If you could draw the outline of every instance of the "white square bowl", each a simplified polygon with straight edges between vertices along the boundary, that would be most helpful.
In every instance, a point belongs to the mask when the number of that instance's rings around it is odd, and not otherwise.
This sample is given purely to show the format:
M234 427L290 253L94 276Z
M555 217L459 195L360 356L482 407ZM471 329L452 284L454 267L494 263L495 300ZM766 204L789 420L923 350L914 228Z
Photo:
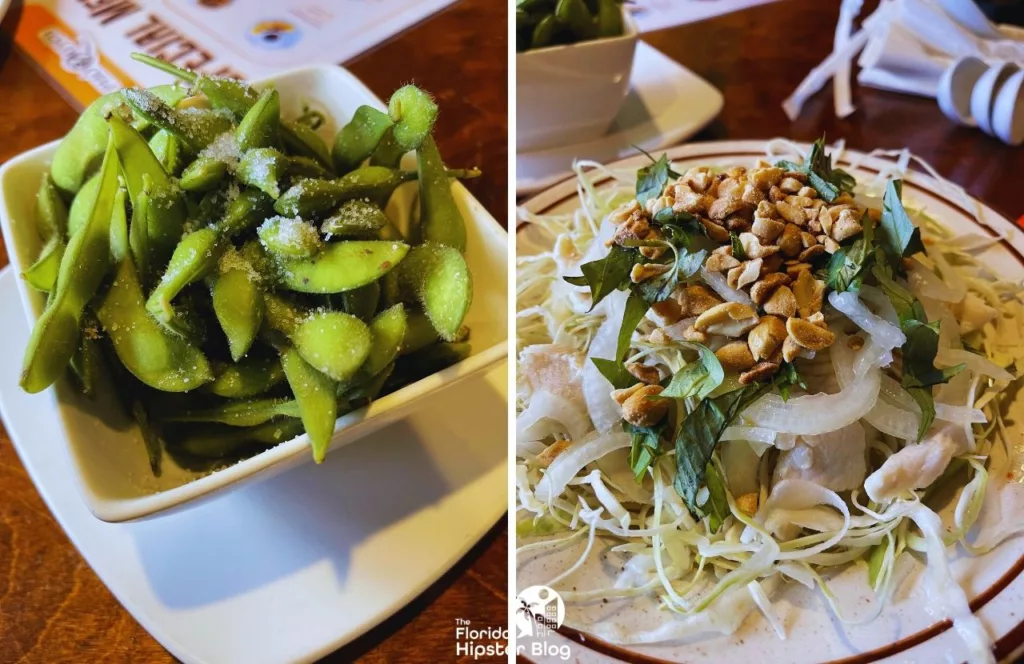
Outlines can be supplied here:
M153 477L140 433L121 412L111 394L100 394L90 402L62 378L54 387L34 398L51 400L55 414L59 417L81 493L91 512L100 519L111 522L135 520L183 508L258 479L264 479L312 459L306 434L231 466L209 473L198 473L181 468L165 453L161 477ZM351 443L410 413L419 399L502 362L507 356L507 233L459 182L452 189L468 230L466 258L474 280L474 300L465 322L471 331L472 354L466 360L387 395L360 410L344 415L337 421L331 449ZM19 155L0 167L0 225L12 266L19 275L33 263L41 248L34 221L34 199L40 180L51 164L57 141ZM253 84L257 87L273 84L281 93L283 117L298 116L303 102L308 102L326 113L330 119L320 130L329 141L340 124L347 122L357 107L364 104L385 108L372 92L346 70L331 66L318 66L288 72ZM409 223L406 212L416 199L416 183L406 183L394 195L387 213L400 227ZM45 307L45 296L19 279L19 291L25 314L32 326ZM5 352L24 353L23 348L10 348ZM0 317L16 315L5 311Z
M517 95L516 99L517 149L521 153L591 140L607 131L627 96L638 36L638 29L627 8L623 6L624 34L617 37L603 38L516 53Z

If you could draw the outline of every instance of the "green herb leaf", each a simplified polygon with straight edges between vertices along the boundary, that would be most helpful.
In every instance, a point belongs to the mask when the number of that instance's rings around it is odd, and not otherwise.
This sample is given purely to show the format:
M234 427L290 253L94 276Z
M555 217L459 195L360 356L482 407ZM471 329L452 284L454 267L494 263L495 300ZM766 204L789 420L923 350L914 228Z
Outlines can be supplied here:
M748 256L746 255L745 250L737 234L733 232L730 232L730 238L733 258L742 262L748 260Z
M826 282L826 287L839 292L844 292L848 290L859 291L864 275L874 256L873 224L869 215L865 213L860 221L864 232L848 247L842 247L833 254L828 264Z
M675 265L666 273L644 281L634 286L634 290L640 293L646 301L652 304L669 299L681 281L689 280L699 271L707 255L705 249L691 254L684 249L677 249L678 259Z
M887 183L886 190L883 199L883 205L880 228L880 241L892 264L900 265L896 259L906 257L924 250L919 229L915 226L907 214L901 202L902 180L894 180Z
M705 478L707 466L723 432L741 411L772 388L769 383L753 383L742 388L711 398L705 398L698 405L681 423L675 438L677 472L674 483L676 491L684 500L691 513L699 514L700 510L696 503L696 495Z
M578 286L589 286L592 298L591 310L607 296L616 290L631 283L629 279L630 272L633 266L639 258L639 254L628 250L616 244L612 246L607 257L598 260L586 263L581 266L582 277L576 276L562 277L566 282Z
M675 211L670 207L660 209L653 217L652 220L669 242L678 247L689 247L691 235L706 235L705 229L698 217L684 211Z
M780 369L772 379L772 383L779 391L784 401L788 401L792 387L799 386L806 390L807 386L804 380L793 363L783 362L780 367Z
M632 444L629 460L630 467L638 484L642 481L647 469L660 453L660 438L665 426L664 422L653 427L640 427L629 423L625 423L626 432L631 434Z
M698 360L688 364L681 370L674 374L669 384L658 397L662 398L683 399L693 397L704 399L720 385L724 379L725 372L720 362L712 350L699 343L685 343L684 345L699 352Z
M919 423L918 436L917 440L920 441L933 423L935 415L934 399L931 387L908 387L904 386L904 388L917 404L921 411L921 418Z
M617 339L616 360L622 362L630 346L632 335L640 321L644 318L650 306L637 292L630 292L624 308L622 321Z
M638 379L628 372L623 365L621 361L601 358L591 358L591 360L600 372L612 385L616 389L624 389L638 382Z
M895 280L894 273L891 267L886 261L881 249L877 249L873 266L871 272L878 282L879 286L886 294L896 311L901 323L901 327L911 320L926 321L927 317L922 304L905 288Z
M730 514L726 492L725 482L714 463L708 462L705 471L705 483L709 492L709 496L703 510L708 517L710 532L716 533Z
M661 196L671 176L679 178L679 174L672 170L667 155L663 154L659 159L652 164L638 170L636 188L636 199L641 205L645 205L648 200Z
M842 170L833 168L831 158L825 150L825 140L823 136L813 144L805 162L799 165L787 160L778 161L776 165L791 171L807 173L810 186L817 190L821 198L827 202L831 203L843 192L852 193L856 183L855 179L848 173Z

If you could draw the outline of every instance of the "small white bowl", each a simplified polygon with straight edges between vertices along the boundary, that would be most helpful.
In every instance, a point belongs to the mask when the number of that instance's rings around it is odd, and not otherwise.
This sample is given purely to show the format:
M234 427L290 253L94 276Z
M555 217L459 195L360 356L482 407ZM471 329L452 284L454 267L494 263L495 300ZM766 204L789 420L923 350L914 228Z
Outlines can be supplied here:
M962 56L944 71L938 84L937 99L940 109L950 120L966 126L977 126L977 122L971 114L972 91L979 80L988 69L988 65L980 59L972 56Z
M105 521L118 522L139 519L189 506L251 481L267 478L312 459L307 437L302 435L229 467L205 475L180 468L165 453L161 478L152 476L143 442L136 428L120 412L111 394L98 394L95 402L86 400L63 379L53 388L34 398L51 400L54 414L59 415L68 450L81 492L92 514ZM381 398L368 407L338 418L331 449L346 445L410 413L421 397L445 389L506 359L507 351L507 233L460 183L452 189L469 231L466 258L474 278L474 301L465 322L471 329L473 354L464 361ZM57 141L19 155L0 167L0 227L13 268L19 274L32 264L41 246L34 224L34 192L52 160ZM315 103L334 120L321 128L325 137L332 136L339 123L348 121L357 107L366 104L385 109L381 101L350 73L335 66L317 66L284 73L255 84L258 88L272 83L280 92L286 118L298 115L303 99ZM387 213L401 226L409 221L407 212L416 196L415 183L406 183L394 195ZM19 290L25 314L32 326L44 308L45 298L19 278ZM21 354L25 349L17 348L6 351Z
M629 90L630 77L639 31L628 11L623 7L625 33L618 37L597 39L517 53L516 58L517 93L516 100L517 150L523 152L577 143L593 139L606 131L617 114Z
M994 103L1000 89L1009 78L1019 70L1018 66L1010 62L1004 62L994 63L978 80L972 91L970 106L971 114L983 131L990 135L994 135L992 122Z
M1024 143L1024 70L1019 70L1007 79L997 93L992 112L992 125L995 135L1010 146L1018 146Z

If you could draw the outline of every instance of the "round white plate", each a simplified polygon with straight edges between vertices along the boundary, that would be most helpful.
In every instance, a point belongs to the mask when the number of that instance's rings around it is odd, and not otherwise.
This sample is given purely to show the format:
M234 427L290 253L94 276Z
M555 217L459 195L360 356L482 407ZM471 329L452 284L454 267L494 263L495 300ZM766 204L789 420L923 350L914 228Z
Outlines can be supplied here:
M718 115L724 102L722 94L708 82L641 40L637 45L631 76L631 88L623 105L607 134L597 139L580 144L530 152L519 152L516 157L516 195L525 195L539 191L571 176L574 159L591 159L599 161L610 161L636 154L636 146L649 151L680 142L698 132Z
M832 616L819 592L791 585L773 597L774 612L786 629L788 639L781 640L757 611L731 636L716 635L657 645L620 647L586 635L587 624L609 618L627 627L651 629L651 623L665 615L654 600L568 605L565 622L579 629L564 629L547 639L547 648L520 640L521 651L535 662L562 662L554 652L558 646L569 646L575 661L592 664L616 661L654 663L683 662L690 664L746 664L763 662L856 664L878 661L914 663L964 662L966 649L948 623L928 614L929 605L918 582L922 566L910 558L904 560L906 576L897 588L895 600L877 619L861 625L844 625ZM1024 640L1024 538L1017 538L978 558L949 548L954 577L965 587L972 606L997 642L996 654L1006 659ZM904 199L925 206L926 211L957 231L993 235L993 231L978 225L952 196L941 193L940 183L915 171L904 179ZM678 171L697 165L749 165L766 153L764 141L736 141L691 144L666 151ZM1008 279L1024 277L1024 236L996 211L981 205L983 221L1008 236L1008 241L993 246L980 256ZM869 617L875 605L864 567L851 566L828 580L848 620ZM517 588L545 583L577 559L583 549L566 547L559 551L525 555L517 563ZM989 486L1004 491L986 504L979 521L983 526L1016 519L1024 510L1024 487L992 472ZM560 184L524 204L532 212L568 212L578 207L575 181ZM596 555L580 570L562 583L579 590L606 585L619 569L601 565ZM523 225L516 239L519 252L551 242L533 225ZM881 159L864 158L862 169L853 169L843 160L839 165L852 171L860 180L885 165ZM648 161L642 156L610 165L612 169L635 170ZM1010 427L1014 439L1021 440L1020 423ZM864 157L848 151L846 157Z
M356 638L407 604L457 562L501 518L507 507L507 363L423 402L416 413L350 446L331 452L322 465L305 465L235 491L200 506L156 520L131 523L105 523L92 516L77 491L64 437L51 401L23 393L17 385L28 329L20 308L13 270L5 269L0 277L0 346L9 352L0 353L0 413L16 450L44 500L88 563L126 608L173 655L186 663L221 664L232 662L278 664L314 661ZM437 662L455 653L437 653Z

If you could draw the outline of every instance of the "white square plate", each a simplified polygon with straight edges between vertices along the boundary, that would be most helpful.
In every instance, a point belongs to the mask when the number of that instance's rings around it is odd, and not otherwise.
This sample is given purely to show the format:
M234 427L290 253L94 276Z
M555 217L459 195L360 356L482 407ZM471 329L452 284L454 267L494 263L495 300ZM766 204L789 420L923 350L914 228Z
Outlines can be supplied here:
M266 478L312 459L305 434L229 467L205 475L180 468L165 453L161 478L152 476L141 436L135 426L112 427L104 423L124 420L110 394L99 395L95 401L86 400L63 379L54 388L32 398L51 402L59 414L77 483L90 510L101 520L116 522L141 518L187 505L257 478ZM507 354L507 233L459 182L452 189L469 231L466 258L474 279L474 300L465 322L470 328L473 354L466 360L375 401L369 407L338 418L331 449L351 443L412 412L418 399L501 362ZM34 194L56 148L56 141L17 156L0 168L0 224L12 265L19 274L32 264L41 246L33 221ZM330 141L339 126L348 121L359 104L385 107L360 81L340 67L318 66L280 74L255 86L274 84L281 94L283 117L295 117L306 100L331 118L319 131ZM415 183L407 183L396 192L387 211L400 227L406 224L416 193ZM43 295L17 279L22 305L31 325L41 315L45 302ZM8 347L19 357L25 344Z
M137 621L177 658L189 664L291 664L314 661L366 632L416 597L453 565L500 519L507 506L507 364L422 402L425 408L377 432L374 442L334 451L321 466L305 465L183 512L135 523L105 523L93 517L73 486L75 473L53 402L19 390L20 353L0 353L0 412L17 453L51 511L90 566ZM9 269L0 272L0 348L22 348L28 339L28 327L20 318L15 273ZM454 639L449 653L435 653L435 662L454 657Z

